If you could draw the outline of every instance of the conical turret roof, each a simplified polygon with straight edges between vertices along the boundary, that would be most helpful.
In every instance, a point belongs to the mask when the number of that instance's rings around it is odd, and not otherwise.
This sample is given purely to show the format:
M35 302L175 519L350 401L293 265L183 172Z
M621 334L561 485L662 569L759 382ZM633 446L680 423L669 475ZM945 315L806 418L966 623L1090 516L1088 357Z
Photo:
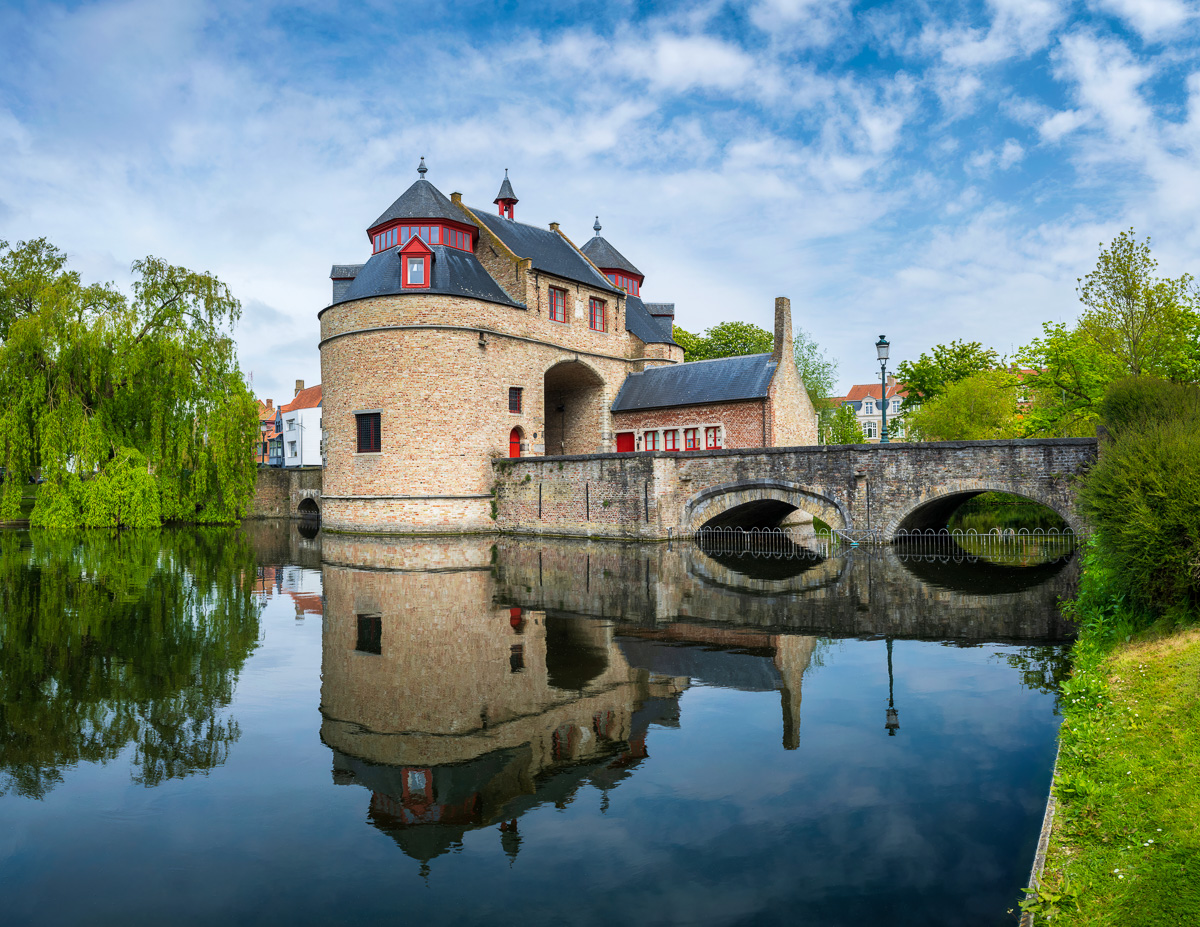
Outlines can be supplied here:
M515 204L519 201L514 192L508 177L508 171L506 167L504 178L498 194L493 203L499 203L506 200L510 201Z
M593 238L588 240L580 249L594 265L603 270L619 270L644 278L644 274L602 237L597 233Z
M386 210L368 227L368 231L388 222L399 219L443 219L470 226L479 227L464 211L459 209L439 190L431 183L425 179L423 175L416 181Z

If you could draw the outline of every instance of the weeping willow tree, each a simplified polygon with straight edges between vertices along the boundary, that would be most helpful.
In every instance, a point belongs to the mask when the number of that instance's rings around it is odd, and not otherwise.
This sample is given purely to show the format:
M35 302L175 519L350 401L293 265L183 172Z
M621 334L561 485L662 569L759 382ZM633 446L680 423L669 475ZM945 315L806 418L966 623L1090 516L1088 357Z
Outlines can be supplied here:
M155 527L166 521L232 522L244 515L254 488L256 469L252 448L257 437L255 402L237 365L231 332L241 313L240 303L217 278L149 257L134 264L133 296L127 297L111 285L84 285L78 274L66 269L66 255L42 238L12 247L0 240L0 463L5 469L0 518L17 518L23 485L36 473L44 480L30 519L34 527L98 526Z
M0 791L41 799L81 763L108 763L128 752L132 780L148 787L222 766L241 731L227 711L240 670L258 644L261 597L255 594L255 552L238 528L203 527L184 531L92 532L0 532Z

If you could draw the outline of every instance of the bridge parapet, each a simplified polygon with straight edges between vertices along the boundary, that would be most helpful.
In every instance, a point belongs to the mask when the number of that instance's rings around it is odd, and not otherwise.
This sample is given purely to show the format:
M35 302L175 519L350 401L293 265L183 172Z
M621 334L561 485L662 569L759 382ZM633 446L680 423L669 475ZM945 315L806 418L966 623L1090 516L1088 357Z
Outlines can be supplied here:
M1028 498L1054 509L1077 534L1086 529L1075 508L1075 479L1089 468L1097 455L1096 439L1042 439L1034 440L873 445L843 445L685 453L611 454L502 460L495 463L498 529L514 533L658 540L690 533L705 525L773 526L797 507L817 516L835 528L880 529L889 537L902 528L940 527L958 504L982 492L1000 491Z

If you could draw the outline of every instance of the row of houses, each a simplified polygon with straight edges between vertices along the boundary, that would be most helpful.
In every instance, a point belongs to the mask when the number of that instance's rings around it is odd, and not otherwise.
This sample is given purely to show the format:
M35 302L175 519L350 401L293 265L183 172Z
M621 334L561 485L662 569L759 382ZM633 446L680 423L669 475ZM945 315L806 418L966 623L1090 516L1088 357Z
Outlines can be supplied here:
M286 467L323 466L322 413L322 385L305 388L304 380L296 380L293 400L284 405L275 406L273 399L258 400L259 439L256 457L259 466Z
M882 382L853 385L845 396L833 400L839 405L847 405L853 408L859 425L868 443L878 443L881 439L884 407L886 403L888 437L890 441L904 441L904 424L900 414L902 403L908 394L906 389L892 376L887 376L886 395Z

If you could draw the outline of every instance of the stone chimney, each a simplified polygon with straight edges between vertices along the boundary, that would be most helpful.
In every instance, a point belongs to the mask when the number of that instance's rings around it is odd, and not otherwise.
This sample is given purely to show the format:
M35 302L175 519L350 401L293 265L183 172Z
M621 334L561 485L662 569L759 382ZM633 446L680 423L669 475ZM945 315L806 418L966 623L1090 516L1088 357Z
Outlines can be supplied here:
M295 380L295 389L294 398L305 388L305 384L304 380ZM778 329L778 320L777 322L777 331Z
M774 346L772 358L777 364L782 363L785 358L790 359L793 353L793 340L790 304L790 299L786 297L776 297L775 305Z
M269 398L265 402L267 410L273 409L273 399Z

